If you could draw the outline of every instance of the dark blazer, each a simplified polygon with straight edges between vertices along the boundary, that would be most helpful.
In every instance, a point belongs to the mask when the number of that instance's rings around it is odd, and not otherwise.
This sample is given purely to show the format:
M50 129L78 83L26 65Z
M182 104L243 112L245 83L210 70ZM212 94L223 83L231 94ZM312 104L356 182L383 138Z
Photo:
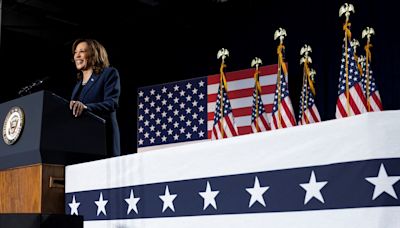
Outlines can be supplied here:
M93 73L86 85L83 87L79 97L76 97L80 86L82 84L82 80L78 81L72 93L71 100L78 100L87 106L87 110L105 119L106 120L107 154L109 156L118 156L121 154L120 149L120 142L119 129L117 121L116 112L118 105L120 93L120 79L118 70L114 68L110 67L105 69L99 74Z

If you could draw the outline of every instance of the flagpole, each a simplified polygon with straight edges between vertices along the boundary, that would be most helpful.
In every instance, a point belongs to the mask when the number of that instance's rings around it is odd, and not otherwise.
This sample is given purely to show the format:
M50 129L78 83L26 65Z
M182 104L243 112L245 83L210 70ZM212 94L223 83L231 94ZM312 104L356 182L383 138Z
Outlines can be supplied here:
M282 28L279 28L279 29L275 31L274 36L275 41L279 36L280 41L280 45L279 43L277 50L278 58L278 73L277 77L278 95L277 106L278 110L278 129L281 128L281 124L282 118L280 110L281 106L281 78L280 80L281 75L281 71L284 63L283 60L283 55L282 51L284 48L283 41L285 37L286 35L287 37L286 30ZM286 73L284 69L284 76L286 76Z
M307 74L308 84L310 87L311 92L314 96L314 99L316 94L314 85L316 72L315 71L313 68L309 69L307 65ZM308 104L308 86L307 88L307 106ZM309 120L307 118L307 120L309 124Z
M224 137L224 121L223 114L224 110L223 99L223 73L224 63L224 59L222 59L220 70L220 105L221 123L221 134L223 139Z
M345 33L345 68L346 88L346 106L347 116L350 116L349 91L349 76L348 61L349 63L348 56L348 42L351 38L351 32L349 28L350 25L349 20L351 10L354 14L354 8L352 4L344 3L341 7L339 11L339 17L343 14L345 14L346 18L345 24L343 25L343 29Z
M258 65L256 65L256 122L255 120L257 132L261 131L260 130L258 125L259 111L258 94L259 96L258 92L258 88L257 86L259 82L258 67Z
M353 39L351 42L351 45L354 49L354 56L353 54L356 63L357 65L358 70L362 78L364 74L363 71L362 67L360 63L361 63L360 57L362 56L357 56L357 52L356 47L360 45L359 41L357 39Z
M303 64L303 88L304 86L306 87L304 91L306 93L302 95L301 112L303 116L304 114L306 123L307 125L309 122L308 117L307 119L305 115L304 113L305 109L304 106L308 107L307 106L308 98L308 87L309 83L311 86L310 77L310 71L308 67L308 63L311 63L312 61L311 57L307 54L310 52L312 52L312 50L310 46L306 44L301 48L300 55L304 55L300 60L300 65ZM314 87L310 86L311 89L314 89L312 88ZM301 123L301 118L300 121ZM305 101L304 99L305 97Z
M220 104L221 124L221 135L223 139L224 137L224 113L223 94L223 89L225 89L227 93L228 90L226 80L224 73L224 68L226 67L224 59L228 56L229 56L229 52L227 49L223 48L219 50L217 56L218 59L221 58L220 75Z
M348 70L348 40L347 33L345 30L345 69L346 87L346 107L347 115L350 116L349 98L349 87ZM348 19L347 17L346 20L346 28L347 30Z
M277 83L278 89L277 87L278 93L278 99L277 103L278 111L278 129L282 128L281 127L281 116L280 112L281 100L281 84L280 80L281 72L281 64L279 54L280 49L279 49L281 46L281 45L278 46L278 68Z
M259 95L261 96L261 88L259 80L259 65L262 64L262 60L260 58L256 57L252 60L251 65L251 66L256 68L254 75L255 83L255 88L256 92L255 97L256 113L255 124L257 132L260 132L261 130L258 123L259 117Z
M370 39L368 37L366 48L366 80L366 86L367 104L368 112L370 112L370 103L369 99L370 95L370 91L369 84L370 86L369 77L369 60L371 57L369 47L370 43Z
M258 104L259 106L258 101L258 86L257 88L258 82L258 65L256 65L255 78L255 87L256 93L255 97L256 107L256 114L255 123L257 132L261 132L260 131L258 124L258 117L259 109Z
M305 90L305 95L304 97L303 95L303 100L302 113L305 117L306 124L310 123L309 122L308 119L305 114L304 111L305 111L304 108L304 104L307 108L308 96L308 76L306 66L307 68L307 61L304 65L304 69L305 73L304 75L305 81L304 81L306 89ZM305 96L305 104L304 102L304 98Z
M362 37L363 39L366 35L367 37L367 43L364 48L366 53L366 81L366 89L367 107L368 112L370 112L370 103L369 99L370 95L370 83L369 78L370 80L369 69L369 63L371 60L371 56L370 47L372 47L372 45L370 43L370 39L371 35L374 35L375 33L373 28L368 27L362 31Z
M359 63L357 53L357 47L361 45L360 44L358 40L357 39L353 39L350 43L350 44L353 49L353 56L355 61L357 65L358 70L361 76L363 75L363 71L362 68Z

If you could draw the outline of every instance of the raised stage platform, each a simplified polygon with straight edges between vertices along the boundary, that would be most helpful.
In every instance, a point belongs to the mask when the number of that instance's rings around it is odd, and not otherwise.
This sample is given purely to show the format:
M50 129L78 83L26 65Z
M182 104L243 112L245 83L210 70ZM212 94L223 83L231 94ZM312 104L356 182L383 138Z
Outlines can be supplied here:
M384 111L386 112L364 114L348 118L231 138L223 140L203 142L68 166L66 168L66 213L83 215L85 228L118 227L174 228L185 227L197 228L212 227L224 228L263 227L285 228L289 227L304 228L335 228L340 227L389 228L400 227L400 148L400 111Z

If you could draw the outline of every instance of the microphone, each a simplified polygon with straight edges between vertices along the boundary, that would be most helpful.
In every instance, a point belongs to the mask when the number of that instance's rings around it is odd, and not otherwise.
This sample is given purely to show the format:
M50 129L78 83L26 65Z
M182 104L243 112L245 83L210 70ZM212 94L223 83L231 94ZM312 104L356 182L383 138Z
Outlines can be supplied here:
M45 77L41 79L39 79L26 86L21 88L18 93L21 96L25 94L31 93L31 91L35 88L36 88L41 85L49 79L48 75L47 77Z

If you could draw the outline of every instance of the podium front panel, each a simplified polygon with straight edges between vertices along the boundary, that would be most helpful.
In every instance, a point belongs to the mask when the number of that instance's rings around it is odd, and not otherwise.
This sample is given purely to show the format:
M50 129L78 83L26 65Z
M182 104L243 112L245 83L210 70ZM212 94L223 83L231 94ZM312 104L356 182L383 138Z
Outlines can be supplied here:
M24 114L24 125L18 139L11 145L6 144L2 137L0 141L0 169L38 163L41 163L40 148L40 144L41 132L43 103L42 94L40 93L36 93L4 103L0 105L0 117L2 129L7 115L13 107L20 107Z

